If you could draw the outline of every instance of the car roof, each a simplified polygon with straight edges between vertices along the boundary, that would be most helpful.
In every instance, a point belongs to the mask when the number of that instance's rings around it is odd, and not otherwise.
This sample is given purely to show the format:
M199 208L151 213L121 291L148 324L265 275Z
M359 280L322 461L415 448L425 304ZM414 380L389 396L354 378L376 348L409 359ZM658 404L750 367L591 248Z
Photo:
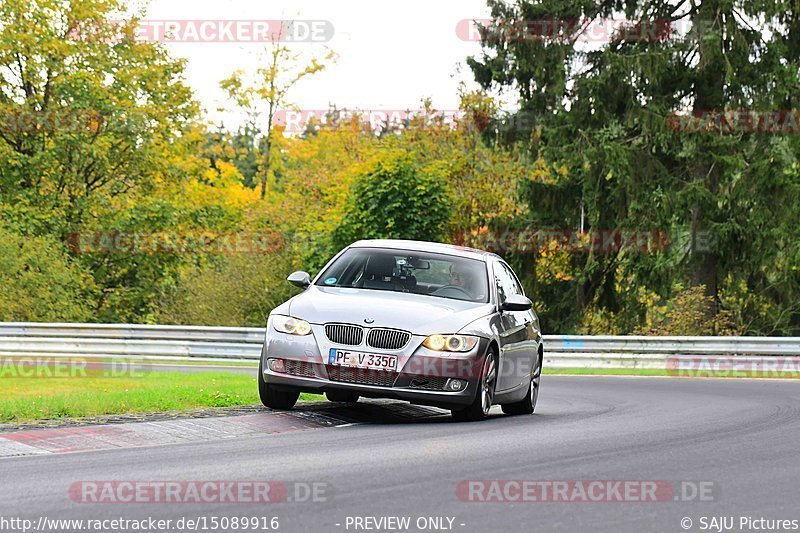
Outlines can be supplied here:
M491 259L501 259L498 255L482 250L450 244L432 242L408 240L392 239L372 239L368 240L360 240L350 245L351 248L382 248L424 252L439 253L487 261Z

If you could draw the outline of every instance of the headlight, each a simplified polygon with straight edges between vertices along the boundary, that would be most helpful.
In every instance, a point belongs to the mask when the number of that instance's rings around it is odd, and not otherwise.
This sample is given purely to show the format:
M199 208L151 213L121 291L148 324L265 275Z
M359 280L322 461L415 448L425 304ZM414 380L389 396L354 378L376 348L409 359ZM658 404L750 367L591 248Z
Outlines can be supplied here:
M273 326L277 331L288 334L304 336L311 333L311 326L307 321L289 316L277 315L273 315Z
M423 344L426 347L435 351L466 352L474 348L478 341L478 337L462 335L446 335L437 334L427 337Z

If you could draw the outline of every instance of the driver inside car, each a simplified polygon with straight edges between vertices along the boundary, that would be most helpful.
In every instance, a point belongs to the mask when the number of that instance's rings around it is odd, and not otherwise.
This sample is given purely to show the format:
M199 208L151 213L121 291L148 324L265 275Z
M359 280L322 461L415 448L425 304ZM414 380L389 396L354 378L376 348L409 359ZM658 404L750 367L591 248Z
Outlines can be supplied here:
M459 287L468 293L472 297L474 297L474 287L472 273L467 270L461 268L454 263L450 265L449 280L449 285Z

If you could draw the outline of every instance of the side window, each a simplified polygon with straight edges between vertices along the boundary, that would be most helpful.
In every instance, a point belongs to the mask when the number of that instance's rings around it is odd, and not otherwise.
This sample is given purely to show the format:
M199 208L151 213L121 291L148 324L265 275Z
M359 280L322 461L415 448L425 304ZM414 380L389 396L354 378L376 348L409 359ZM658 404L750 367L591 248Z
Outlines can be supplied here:
M503 268L507 273L512 282L514 287L515 293L519 295L524 296L524 292L515 275L508 265L502 264Z
M494 265L495 284L496 282L499 303L503 303L511 294L522 294L521 289L513 276L504 264L497 262Z

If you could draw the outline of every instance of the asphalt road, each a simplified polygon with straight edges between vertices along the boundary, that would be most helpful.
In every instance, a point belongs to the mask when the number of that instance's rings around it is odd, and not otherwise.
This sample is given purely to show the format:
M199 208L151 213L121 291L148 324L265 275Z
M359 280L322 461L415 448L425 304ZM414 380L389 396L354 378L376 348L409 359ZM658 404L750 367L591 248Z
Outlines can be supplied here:
M484 423L456 423L439 410L417 410L416 416L380 422L381 405L349 408L354 420L369 410L372 421L353 425L153 447L0 459L0 517L171 519L246 516L278 517L279 531L417 531L418 517L451 517L453 531L474 532L513 531L685 531L681 519L692 519L691 531L713 530L710 517L733 517L738 532L741 517L800 520L800 382L602 377L544 377L537 414L523 418L497 414ZM69 486L78 480L270 480L327 484L324 501L265 504L90 504L73 502L68 495ZM692 487L708 490L702 497L709 501L609 502L462 502L456 491L462 480L666 480L692 494ZM410 529L356 529L347 517L381 517L410 516Z

